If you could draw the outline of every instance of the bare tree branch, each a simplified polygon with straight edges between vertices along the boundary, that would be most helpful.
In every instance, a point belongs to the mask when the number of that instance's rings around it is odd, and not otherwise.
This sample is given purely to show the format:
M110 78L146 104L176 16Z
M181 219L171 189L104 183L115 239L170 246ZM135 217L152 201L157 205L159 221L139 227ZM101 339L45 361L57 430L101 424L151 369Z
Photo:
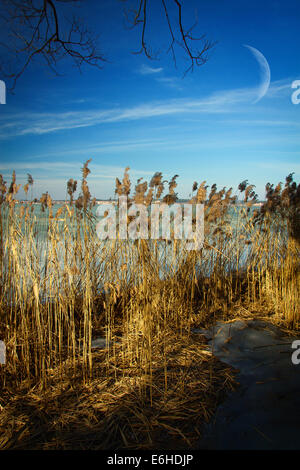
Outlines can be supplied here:
M15 87L17 81L34 59L40 57L53 72L58 75L58 63L61 59L69 57L79 69L85 64L100 68L102 63L108 61L98 50L98 40L78 18L74 17L67 19L63 14L64 10L61 4L77 5L81 0L0 0L0 18L9 28L7 40L0 42L0 46L5 49L5 53L0 55L0 74L12 83L11 90ZM165 19L170 37L170 42L166 52L171 52L174 63L176 68L176 46L180 46L190 63L185 74L196 66L200 66L206 63L208 59L208 53L215 44L206 39L205 34L195 37L192 32L196 26L197 22L186 30L183 24L183 0L135 0L137 8L125 11L130 28L141 27L141 49L136 53L144 53L148 59L154 59L155 55L149 44L149 30L153 24L151 14L157 6L161 6L161 15ZM124 2L128 0L120 0Z
M190 62L190 66L186 70L184 75L195 68L193 66L200 66L205 64L208 59L208 52L215 46L216 42L209 41L204 33L199 37L193 36L192 31L197 25L197 20L189 29L185 29L183 25L182 12L183 9L182 4L179 0L160 0L170 35L170 43L167 52L171 52L174 63L176 67L176 59L175 46L177 45L181 47L188 58ZM148 59L152 59L156 58L147 42L146 37L150 5L153 0L137 0L137 8L134 10L125 10L125 15L129 24L133 27L141 25L142 29L141 36L141 49L135 53L139 54L144 53ZM171 9L175 7L177 14L177 21L171 21ZM195 49L193 45L197 42L201 44L200 48ZM130 12L134 16L130 20ZM123 0L125 3L127 0Z
M84 63L101 69L100 63L106 61L103 55L98 52L97 39L77 18L73 17L66 29L65 25L66 21L59 13L57 5L60 3L75 3L79 0L71 0L62 2L62 0L41 0L37 2L33 0L20 1L14 0L3 0L1 4L5 4L7 16L3 18L11 24L10 35L10 39L14 39L14 48L9 43L1 45L6 47L7 51L14 52L14 65L11 72L7 70L7 63L0 62L0 70L3 76L11 80L12 84L11 90L15 88L16 82L31 62L35 56L42 57L51 69L58 74L57 67L57 62L67 56L71 57L75 66L80 69ZM23 63L16 68L15 61L16 58Z

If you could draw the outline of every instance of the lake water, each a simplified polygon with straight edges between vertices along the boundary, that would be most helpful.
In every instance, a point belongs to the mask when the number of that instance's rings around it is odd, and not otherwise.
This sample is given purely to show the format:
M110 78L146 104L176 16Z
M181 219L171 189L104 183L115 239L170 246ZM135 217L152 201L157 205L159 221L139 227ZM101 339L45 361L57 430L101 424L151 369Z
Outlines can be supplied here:
M49 210L42 211L41 204L34 204L29 220L32 224L34 236L29 239L23 224L15 234L19 242L19 256L33 249L37 254L36 258L41 275L49 254ZM75 242L77 230L79 230L83 242L83 233L84 219L77 224L75 216L71 218L63 212L54 223L55 229L53 233L56 249L56 260L60 265L60 269L56 272L63 272L66 249L70 257L76 248ZM92 208L93 219L89 236L92 238L93 245L97 247L97 257L96 264L100 265L106 262L111 247L115 250L119 250L118 270L126 263L128 268L128 259L136 263L137 259L132 259L133 253L138 250L132 250L133 240L123 241L102 241L97 237L95 229L97 222L101 219L96 215L97 205ZM148 240L148 246L159 262L160 268L159 275L163 278L170 272L176 271L176 259L184 260L188 254L183 242L176 245L178 252L174 252L174 242L168 243L164 241ZM240 206L236 206L229 209L229 224L227 229L231 231L231 238L228 243L222 246L222 251L226 265L226 269L229 270L236 266L237 261L235 255L232 259L232 253L236 253L236 246L232 249L239 235L243 230L243 221L239 215ZM247 258L251 251L251 245L245 245L243 239L240 244L239 263L240 267L247 262ZM3 216L4 234L8 232L13 226L13 221L7 222L7 218ZM209 276L215 264L206 262L204 275ZM211 256L219 256L217 249L208 250L205 248L202 253ZM62 206L58 204L53 204L53 218ZM199 260L199 265L195 267L203 273L204 265ZM208 243L213 242L207 234L204 242ZM83 259L85 243L81 247ZM14 210L18 211L21 203ZM5 246L7 251L10 246Z

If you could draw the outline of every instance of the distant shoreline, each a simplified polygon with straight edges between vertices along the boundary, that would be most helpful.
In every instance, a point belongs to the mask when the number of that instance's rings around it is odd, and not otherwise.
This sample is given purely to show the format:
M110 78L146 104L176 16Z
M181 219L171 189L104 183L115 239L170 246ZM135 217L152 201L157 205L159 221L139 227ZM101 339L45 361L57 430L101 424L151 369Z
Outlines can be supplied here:
M118 202L115 200L97 200L95 201L96 205L109 204L115 204ZM35 205L38 205L42 203L39 201L16 200L16 203L22 204L26 204L31 203ZM52 204L56 205L60 205L64 204L69 201L63 200L52 200ZM252 206L255 207L260 207L266 202L264 201L258 201L260 202L253 203ZM233 206L246 206L245 202L239 201L238 202L234 204L230 204ZM180 199L175 202L181 204L188 203L189 199ZM154 201L154 203L161 203L164 201L160 200L156 200L158 201Z

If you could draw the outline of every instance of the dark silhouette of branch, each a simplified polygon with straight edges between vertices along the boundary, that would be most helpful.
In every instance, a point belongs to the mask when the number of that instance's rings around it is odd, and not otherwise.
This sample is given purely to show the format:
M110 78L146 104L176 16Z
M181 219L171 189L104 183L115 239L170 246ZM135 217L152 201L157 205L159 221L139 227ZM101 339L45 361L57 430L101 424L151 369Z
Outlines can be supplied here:
M80 0L0 0L0 17L9 29L7 40L0 43L4 51L0 59L0 74L13 85L9 88L13 90L17 81L34 59L40 57L53 72L58 75L57 63L62 59L69 57L80 71L84 64L100 68L107 60L98 49L98 38L85 26L83 22L74 16L70 19L65 18L63 14L65 8L61 4L69 4L73 6L80 3ZM184 74L196 67L206 63L208 59L208 51L216 44L207 40L204 34L197 38L193 36L192 32L198 22L188 29L183 26L182 11L182 3L178 0L137 0L137 9L128 11L134 16L129 21L132 28L141 25L141 49L136 53L144 53L148 59L154 59L155 55L148 44L149 24L149 17L155 6L160 5L170 34L170 43L167 52L171 52L176 67L176 55L175 46L180 46L191 63ZM128 0L122 0L125 4ZM125 11L128 20L128 12Z
M178 0L160 0L167 24L170 36L170 43L167 52L171 52L176 67L176 59L175 46L178 45L183 49L190 62L189 66L185 71L184 75L193 70L195 66L200 66L205 64L208 59L208 52L215 46L216 42L209 41L204 34L199 37L195 37L192 32L197 25L197 21L187 30L183 25L182 12L183 8L182 3ZM151 7L153 0L138 0L137 9L125 11L128 22L133 28L141 25L142 29L141 36L141 49L135 53L144 53L148 59L155 59L156 57L146 40L146 36L148 21L149 11ZM172 8L176 9L177 21L171 20L172 16L171 13ZM195 48L196 42L199 47Z
M0 70L2 75L12 81L12 89L14 89L17 80L24 72L33 59L38 56L43 58L49 68L57 74L57 62L67 56L71 58L80 71L83 63L100 68L100 63L106 61L104 57L98 50L97 39L84 25L80 20L74 17L70 20L66 20L59 14L58 3L77 3L79 0L43 0L39 2L32 0L21 1L15 0L3 0L1 5L5 7L5 14L2 14L2 19L8 22L10 26L10 41L6 44L1 43L7 50L14 55L12 71L7 70L8 66L7 61L4 66L4 60L0 62ZM22 64L16 67L16 58L18 62Z

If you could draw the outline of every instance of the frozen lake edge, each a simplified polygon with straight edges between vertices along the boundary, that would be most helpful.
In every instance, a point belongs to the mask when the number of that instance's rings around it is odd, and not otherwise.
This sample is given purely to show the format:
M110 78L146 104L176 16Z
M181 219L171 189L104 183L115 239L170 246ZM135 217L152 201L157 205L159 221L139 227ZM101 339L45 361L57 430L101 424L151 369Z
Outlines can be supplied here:
M229 323L219 322L213 327L207 330L196 330L207 337L213 354L222 361L238 369L239 373L236 378L240 384L236 391L232 392L218 408L212 420L205 427L203 436L197 445L199 449L241 450L282 449L300 449L300 366L292 363L292 342L300 338L289 336L279 328L270 323L260 320L245 321L237 320Z

